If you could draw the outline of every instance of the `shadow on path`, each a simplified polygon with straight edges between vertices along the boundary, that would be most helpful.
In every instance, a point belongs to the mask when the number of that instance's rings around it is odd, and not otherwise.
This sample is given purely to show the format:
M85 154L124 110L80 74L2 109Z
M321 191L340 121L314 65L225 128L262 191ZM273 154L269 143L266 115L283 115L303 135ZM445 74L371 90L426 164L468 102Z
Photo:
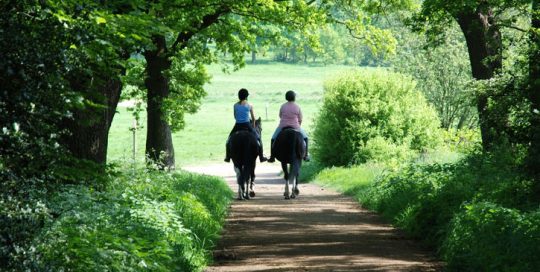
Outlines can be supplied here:
M209 272L214 271L441 271L441 264L415 242L408 239L398 231L382 221L379 216L363 209L352 199L341 195L331 190L312 184L300 184L300 197L293 200L283 200L284 183L279 174L281 169L275 165L262 165L257 168L255 190L258 196L248 201L234 201L221 238L214 253L215 264L205 270ZM224 164L216 166L185 168L191 171L224 177L235 193L237 189L234 172L231 165Z

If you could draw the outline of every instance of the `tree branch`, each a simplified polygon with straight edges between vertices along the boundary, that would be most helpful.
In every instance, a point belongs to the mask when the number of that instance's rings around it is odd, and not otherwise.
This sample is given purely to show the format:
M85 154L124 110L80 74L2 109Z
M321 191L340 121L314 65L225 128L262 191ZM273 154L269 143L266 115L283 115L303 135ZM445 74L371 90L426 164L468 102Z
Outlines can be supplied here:
M355 34L353 29L350 28L345 22L335 19L331 20L335 23L342 25L346 27L348 31L351 36L352 37L356 39L361 40L365 38L366 37L362 37Z
M172 53L176 51L180 45L179 49L183 49L187 46L187 42L196 34L201 31L207 28L217 22L220 17L227 13L231 11L230 7L223 6L212 14L208 14L203 17L202 21L199 25L193 26L193 29L180 32L177 37L171 48L170 52Z
M499 27L504 27L520 31L525 33L529 31L527 30L513 25L501 23L497 23L499 24L495 24L492 26Z

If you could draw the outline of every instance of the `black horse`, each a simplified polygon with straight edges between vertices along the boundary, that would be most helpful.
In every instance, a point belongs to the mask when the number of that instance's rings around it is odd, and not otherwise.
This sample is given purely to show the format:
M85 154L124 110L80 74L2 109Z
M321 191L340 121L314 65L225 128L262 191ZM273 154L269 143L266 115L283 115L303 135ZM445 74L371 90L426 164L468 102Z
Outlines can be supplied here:
M241 200L248 199L255 196L255 192L253 191L253 187L255 178L255 174L256 159L258 155L258 141L255 135L247 129L234 132L230 138L230 143L231 159L232 159L237 178L238 188L238 199ZM255 122L255 129L260 136L261 134L261 120L259 117Z
M285 185L285 191L284 193L285 199L295 198L299 194L298 185L298 178L302 162L305 152L304 140L302 134L298 131L292 128L284 128L277 137L272 148L273 148L273 153L280 162L284 173ZM292 189L290 193L289 187L289 183L291 183ZM288 169L288 165L290 165L290 169Z

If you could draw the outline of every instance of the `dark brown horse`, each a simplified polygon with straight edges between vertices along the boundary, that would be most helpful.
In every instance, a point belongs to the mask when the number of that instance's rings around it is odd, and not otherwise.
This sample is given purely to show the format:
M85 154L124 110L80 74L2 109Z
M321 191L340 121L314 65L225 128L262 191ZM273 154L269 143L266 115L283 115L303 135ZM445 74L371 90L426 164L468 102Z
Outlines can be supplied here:
M298 183L298 178L302 162L302 158L304 157L305 149L303 137L300 132L291 128L284 128L277 137L272 148L276 158L281 162L282 169L284 173L285 187L284 195L285 199L295 198L299 194ZM292 190L289 190L289 184L291 184Z
M240 200L249 199L255 195L253 188L255 176L256 159L258 155L258 141L256 136L249 130L241 130L233 133L230 138L230 143L231 159L232 159L237 178L238 188L238 199ZM255 129L260 136L262 128L261 127L261 120L260 118L255 121Z

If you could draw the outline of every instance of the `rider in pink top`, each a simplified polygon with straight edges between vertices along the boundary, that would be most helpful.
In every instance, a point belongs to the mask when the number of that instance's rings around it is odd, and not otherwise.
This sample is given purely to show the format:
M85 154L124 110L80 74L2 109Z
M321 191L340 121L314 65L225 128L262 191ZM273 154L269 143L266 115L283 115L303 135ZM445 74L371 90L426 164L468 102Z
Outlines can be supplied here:
M279 127L281 128L288 127L292 127L298 130L301 126L302 120L302 113L300 108L294 101L290 101L283 104L280 109L279 115L280 119L280 122Z
M287 127L291 127L301 132L305 142L306 151L305 155L304 160L309 161L308 148L308 138L307 134L301 127L302 120L303 116L300 107L295 102L296 94L293 90L288 90L285 95L287 102L282 105L279 112L280 122L273 135L271 140L271 144L273 147L273 143L283 128ZM275 158L272 154L268 161L269 162L274 162Z

